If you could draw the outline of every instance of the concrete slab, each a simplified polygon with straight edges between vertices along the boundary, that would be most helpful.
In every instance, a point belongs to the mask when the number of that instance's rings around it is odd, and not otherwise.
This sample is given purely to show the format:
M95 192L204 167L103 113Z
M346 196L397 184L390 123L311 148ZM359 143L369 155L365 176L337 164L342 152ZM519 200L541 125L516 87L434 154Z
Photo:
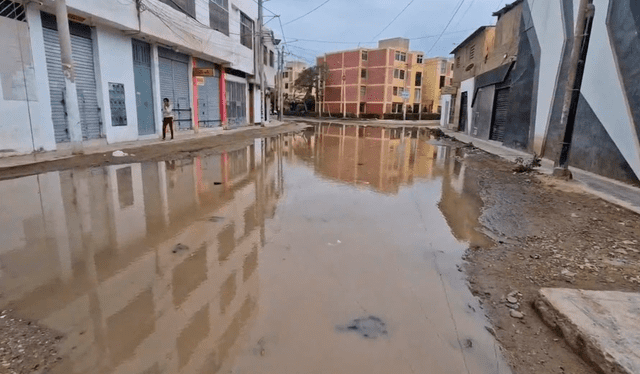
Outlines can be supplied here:
M605 373L611 373L636 374L640 373L640 293L633 293L610 291L596 291L544 288L539 291L535 306L542 318L548 325L561 333L571 347L587 361Z

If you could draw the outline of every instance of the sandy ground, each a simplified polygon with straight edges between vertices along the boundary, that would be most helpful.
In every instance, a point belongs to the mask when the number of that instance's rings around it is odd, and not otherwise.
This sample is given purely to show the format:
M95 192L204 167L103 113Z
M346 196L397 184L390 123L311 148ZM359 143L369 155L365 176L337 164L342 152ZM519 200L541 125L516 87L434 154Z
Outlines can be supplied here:
M0 374L35 374L46 373L61 359L58 355L57 346L62 336L33 322L13 317L10 311L1 311L0 316Z
M474 155L466 158L469 167L476 169L485 207L481 220L489 236L494 238L496 245L491 248L471 247L466 255L468 279L472 292L481 299L494 328L494 333L508 353L507 357L517 374L550 373L597 373L579 358L580 352L572 352L556 332L548 328L536 314L532 306L538 290L543 287L559 287L598 290L636 291L640 290L640 218L637 214L581 192L578 184L560 181L534 172L521 174L512 172L515 165L477 150Z

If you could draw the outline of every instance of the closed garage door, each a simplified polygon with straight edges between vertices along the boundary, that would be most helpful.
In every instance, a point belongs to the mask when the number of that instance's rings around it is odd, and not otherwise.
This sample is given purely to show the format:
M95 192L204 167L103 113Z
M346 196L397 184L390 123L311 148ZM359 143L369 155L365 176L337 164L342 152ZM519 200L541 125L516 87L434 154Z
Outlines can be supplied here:
M188 71L189 56L167 49L158 47L159 59L160 83L160 90L162 99L169 98L173 106L174 112L174 123L177 130L186 130L192 128L191 119L191 110L189 90L189 75Z
M93 44L91 38L91 29L85 25L70 22L72 54L76 70L76 81L83 139L93 139L101 137L101 124L100 109L98 105L93 55ZM51 101L52 113L56 142L65 142L70 140L66 116L66 111L64 103L64 93L65 85L61 62L61 54L55 17L42 12L43 32Z
M196 63L196 67L201 68L212 68L214 72L214 77L200 77L202 85L198 86L198 118L199 126L209 128L217 127L221 125L220 105L220 73L213 63L198 60Z
M504 137L505 131L507 124L507 120L509 105L509 88L505 88L496 90L496 94L495 98L493 122L491 128L490 136L490 140L500 141L500 142L504 141Z

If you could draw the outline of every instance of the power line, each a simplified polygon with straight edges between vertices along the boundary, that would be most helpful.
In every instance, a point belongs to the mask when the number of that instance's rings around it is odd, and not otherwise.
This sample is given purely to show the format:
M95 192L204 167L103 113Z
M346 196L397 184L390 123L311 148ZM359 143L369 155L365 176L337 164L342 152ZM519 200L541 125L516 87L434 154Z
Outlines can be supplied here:
M471 8L475 2L475 0L472 0L470 4L462 15L461 17L455 26L456 28L460 24Z
M312 13L316 10L328 3L328 2L332 0L326 0L326 1L318 6L312 10L297 18L284 24L284 26L285 26L298 20Z
M300 38L296 38L288 42L290 44L298 42L313 42L317 43L338 44L375 44L375 42L369 41L363 42L365 41L338 41L324 40L308 39ZM408 39L413 40L418 40L438 37L440 34L433 34L431 35L424 35L424 36L408 38ZM445 33L442 35L449 35L467 32L473 31L476 29L466 29Z
M440 35L431 48L427 51L427 55L430 53L440 40L451 23L459 11L463 4L464 4L465 0L461 0L461 1L456 10L450 19Z
M385 28L379 33L374 37L373 36L372 41L375 41L378 36L380 35L402 14L415 0L411 0L402 10Z

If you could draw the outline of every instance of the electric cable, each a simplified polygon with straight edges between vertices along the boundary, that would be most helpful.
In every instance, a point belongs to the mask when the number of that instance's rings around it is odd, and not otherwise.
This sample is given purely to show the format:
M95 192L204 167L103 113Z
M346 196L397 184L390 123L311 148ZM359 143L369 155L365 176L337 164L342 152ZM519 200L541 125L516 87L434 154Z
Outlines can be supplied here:
M285 26L298 20L312 13L326 4L332 0L327 0L312 10L297 18L284 24L284 26Z
M411 0L402 10L387 26L375 36L372 39L372 41L375 41L377 37L381 35L389 26L391 26L399 16L404 13L404 11L416 0Z
M428 55L438 43L448 27L451 23L455 17L466 0L461 0L460 4L458 6L450 19L440 35L433 45L426 54Z

